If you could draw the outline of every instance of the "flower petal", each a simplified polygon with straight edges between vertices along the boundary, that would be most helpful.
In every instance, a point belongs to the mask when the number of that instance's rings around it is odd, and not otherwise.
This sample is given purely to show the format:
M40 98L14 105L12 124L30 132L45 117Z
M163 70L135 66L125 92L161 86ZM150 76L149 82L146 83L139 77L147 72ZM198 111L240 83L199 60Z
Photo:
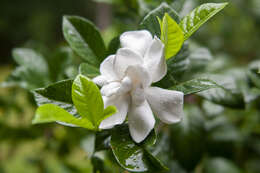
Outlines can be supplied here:
M141 65L137 65L133 66L129 66L126 71L126 76L127 76L131 79L133 87L134 88L140 87L145 88L151 85L152 81L151 82L151 78L148 71Z
M108 84L107 78L105 76L101 75L100 75L96 77L91 80L96 84L100 86L104 86L104 85Z
M145 100L145 96L144 89L140 87L138 87L136 88L131 91L132 105L138 106L142 104L143 104L143 103Z
M182 118L183 114L183 103L184 95L182 92L169 90L163 89L156 87L150 87L145 90L145 96L153 111L158 118L165 123L169 123L167 124L179 122Z
M121 79L124 77L126 71L129 66L134 66L139 64L143 64L143 60L141 56L137 53L127 48L122 48L118 50L115 58L114 67L116 73L120 80Z
M134 141L138 143L142 142L149 134L152 129L153 129L155 124L155 120L152 113L151 109L146 100L142 104L138 106L132 104L129 112L128 119L130 134Z
M100 68L100 73L107 78L108 81L113 81L117 79L117 76L114 70L114 67L115 55L111 55L109 56L101 63Z
M129 104L129 95L122 95L124 96L116 97L108 97L104 96L103 98L104 102L104 107L106 107L112 105L116 106L117 110L117 113L105 119L100 123L99 128L102 129L109 129L115 126L115 125L122 124L126 118L127 113Z
M150 44L152 40L152 36L149 31L145 30L142 30L138 31L131 31L123 33L120 37L121 46L124 48L129 48L133 50L138 52L142 56L144 56L146 50L148 45Z
M160 80L166 75L167 71L167 67L166 60L164 56L164 45L155 35L155 37L146 52L144 58L144 66L146 67L150 74L153 82L156 82Z
M109 96L116 95L118 91L121 86L122 85L118 82L112 82L108 84L103 86L101 89L101 94L104 96L111 97Z

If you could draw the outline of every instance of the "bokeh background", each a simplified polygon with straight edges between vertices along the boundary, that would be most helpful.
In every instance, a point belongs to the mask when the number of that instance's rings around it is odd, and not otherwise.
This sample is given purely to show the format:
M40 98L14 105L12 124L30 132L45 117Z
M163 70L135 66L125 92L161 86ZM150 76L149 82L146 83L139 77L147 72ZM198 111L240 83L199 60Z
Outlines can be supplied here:
M66 45L63 37L61 28L63 15L78 15L86 18L92 21L101 29L106 44L114 37L127 30L136 29L140 19L146 14L145 10L140 12L140 6L139 1L129 0L125 1L115 0L98 0L94 1L86 0L44 0L1 0L0 5L0 83L10 74L16 65L12 58L12 49L16 47L27 47L36 49L44 54L52 53L58 46ZM88 138L86 131L82 129L72 128L54 124L32 126L31 121L36 107L31 95L28 91L17 87L10 88L0 88L0 173L23 173L72 172L90 172L92 167L87 157L86 146L84 139ZM227 68L230 66L246 66L251 61L260 58L260 0L227 0L230 4L226 9L212 19L195 34L192 38L197 44L208 47L214 57L219 57L224 59L217 62L219 67ZM181 11L183 15L199 4L207 2L225 2L221 0L185 0L190 2L185 4L184 10ZM259 158L253 158L248 167L252 166L249 172L260 171L259 164ZM118 172L123 171L117 166L108 160L107 172ZM176 4L176 10L180 10L179 7L184 0L165 0L165 2ZM164 0L144 0L149 2L149 8L155 7ZM260 153L260 139L254 144L257 152ZM242 116L243 112L231 112L233 118L235 114ZM241 161L237 160L237 168ZM242 119L235 119L235 122ZM256 119L249 119L253 122ZM251 157L249 154L245 157ZM258 114L254 112L251 114ZM238 155L241 153L234 153Z

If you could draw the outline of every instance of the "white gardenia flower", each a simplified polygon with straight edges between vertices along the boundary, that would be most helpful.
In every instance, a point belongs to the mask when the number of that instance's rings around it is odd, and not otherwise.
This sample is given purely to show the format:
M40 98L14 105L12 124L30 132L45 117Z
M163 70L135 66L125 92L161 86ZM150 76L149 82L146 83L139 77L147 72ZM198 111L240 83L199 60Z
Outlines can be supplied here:
M108 129L124 122L128 115L128 121L130 133L134 141L138 143L145 139L154 127L155 123L155 119L153 113L163 122L168 124L178 122L181 120L183 112L183 100L184 94L181 92L163 89L156 87L152 87L151 84L160 80L166 75L167 69L166 61L164 57L164 44L156 37L152 38L152 35L146 30L137 31L125 32L120 36L121 48L117 51L116 55L109 55L101 64L100 69L101 75L92 80L97 84L102 86L101 91L103 98L105 107L112 105L116 105L118 112L102 121L100 125L100 129Z

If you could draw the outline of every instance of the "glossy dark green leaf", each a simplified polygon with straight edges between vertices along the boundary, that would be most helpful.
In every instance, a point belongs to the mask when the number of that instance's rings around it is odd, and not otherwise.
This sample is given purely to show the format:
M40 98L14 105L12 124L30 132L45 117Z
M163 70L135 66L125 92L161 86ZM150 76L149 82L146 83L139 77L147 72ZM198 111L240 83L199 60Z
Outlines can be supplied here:
M168 60L167 63L168 72L175 78L178 79L180 79L184 72L188 69L190 62L188 58L188 57L190 53L189 49L188 44L184 44L182 48L178 54L174 57Z
M101 132L97 133L96 132L95 147L95 151L105 150L110 149L110 144L111 134L110 130L102 130Z
M178 54L174 57L169 59L167 62L167 74L162 80L155 84L163 88L169 88L173 86L174 85L178 84L181 80L183 76L188 69L190 62L188 58L190 52L189 51L188 44L186 43L184 43L182 48Z
M74 115L77 115L77 112L74 106L73 105L71 94L73 80L64 80L50 85L45 88L40 88L33 91L34 96L37 104L39 106L45 104L54 104L64 109L70 113Z
M195 31L199 29L199 27L209 20L211 18L225 7L228 3L207 3L201 5L192 11L191 13L184 17L180 23L180 27L181 27L184 33L184 39L187 40Z
M90 78L93 78L99 75L100 74L99 69L94 66L91 65L87 63L82 63L81 65L80 63L79 72L79 73Z
M180 91L184 93L185 95L192 94L207 90L213 88L221 88L221 86L220 86L213 81L205 78L206 79L200 78L202 79L195 79L181 83L170 88L168 89Z
M63 30L64 36L67 41L75 52L76 52L85 60L89 63L94 64L92 65L98 66L102 61L105 57L106 50L104 42L98 30L94 25L93 23L88 20L81 17L73 16L64 16L63 19Z
M231 72L229 72L221 75L206 75L206 79L207 78L215 82L222 87L220 88L213 88L199 93L197 94L201 96L208 100L221 105L234 108L244 108L245 105L242 93L239 88L239 83L237 82L237 78L241 76L232 75Z
M172 153L173 155L172 148L170 145L170 141L169 134L163 131L158 135L157 136L157 143L156 141L155 145L149 145L147 148L147 149L152 155L161 160L160 162L167 164L168 167L170 161L172 158ZM168 154L165 154L166 153Z
M194 169L200 161L201 157L202 158L206 143L205 134L204 119L202 115L202 113L200 109L194 106L190 106L192 107L186 107L182 121L179 123L171 126L171 137L172 145L175 155L175 157L182 166L189 171Z
M205 161L203 167L204 165L202 173L242 173L242 172L237 165L235 165L232 161L225 158L218 157L220 158L211 158Z
M119 37L116 37L112 39L109 44L108 48L107 55L116 54L117 51L120 47L120 41Z
M119 164L125 169L132 172L136 172L153 171L159 172L166 169L165 168L161 166L163 165L150 153L146 153L150 151L145 150L145 146L150 145L152 140L149 138L154 138L153 135L155 135L153 131L146 140L140 144L136 144L132 139L129 133L128 126L123 125L125 126L119 126L114 129L112 133L111 142L111 147L114 155Z
M140 24L140 29L145 29L149 30L152 34L152 35L156 35L159 39L161 35L160 26L157 19L158 16L161 20L166 12L167 13L178 23L180 20L178 15L177 12L170 7L167 3L162 3L161 5L147 14L144 18Z
M92 124L91 122L84 118L77 118L62 108L56 105L52 104L43 104L45 105L41 105L36 111L36 114L32 122L34 124L47 123L54 122L58 122L65 123L71 125L80 126L78 127L86 128L91 130L95 130L95 128Z
M79 114L84 118L88 119L97 130L99 126L99 125L103 119L108 118L106 117L110 116L116 112L116 107L112 106L107 107L104 111L104 105L102 97L98 87L97 88L96 84L86 77L82 75L78 75L74 81L72 87L72 99L75 106Z

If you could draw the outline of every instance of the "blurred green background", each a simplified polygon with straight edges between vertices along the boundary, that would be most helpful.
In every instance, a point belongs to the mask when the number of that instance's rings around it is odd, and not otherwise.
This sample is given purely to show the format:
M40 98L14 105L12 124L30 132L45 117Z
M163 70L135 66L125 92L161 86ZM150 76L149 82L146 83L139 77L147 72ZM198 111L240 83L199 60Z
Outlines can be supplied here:
M31 47L36 49L45 54L54 50L58 47L66 44L63 37L61 28L63 15L78 15L87 18L92 21L101 29L106 44L114 37L127 30L136 29L139 22L146 13L145 8L153 8L160 4L163 0L145 0L139 1L129 0L125 1L115 0L95 0L98 1L104 1L109 3L100 3L88 0L47 0L43 1L39 0L1 0L0 11L0 83L4 80L16 65L12 59L11 53L13 48L18 47ZM68 172L91 172L93 168L91 162L88 158L86 148L83 141L89 137L89 133L82 129L66 127L60 125L52 124L32 126L31 122L36 106L30 93L24 89L16 88L0 88L0 173L23 173ZM214 57L219 57L224 61L217 62L220 70L232 66L247 66L248 62L260 58L260 0L227 0L230 4L226 9L211 20L194 35L191 39L198 44L208 47L212 53ZM248 138L246 145L250 145L251 140L258 140L254 144L253 149L249 147L245 149L248 154L237 157L235 169L231 165L233 172L239 167L248 168L247 173L256 173L260 170L259 166L260 144L259 136L260 132L259 124L254 125L259 121L259 115L258 118L254 109L247 112L241 111L227 110L225 114L229 115L235 129L242 128L243 136L254 128L257 138ZM207 2L225 2L221 0L187 0L182 11L179 7L185 0L164 0L171 4L175 4L176 10L181 12L184 15L194 7L199 4ZM100 157L104 157L108 158L104 165L104 172L123 172L115 163L110 153L100 153ZM238 164L243 161L243 157L249 157L251 162L242 166ZM239 151L243 149L238 145L243 145L240 141L235 144ZM229 157L228 146L226 150L221 151ZM256 152L259 154L251 157L250 152ZM143 1L147 2L148 6L142 7ZM199 166L195 172L201 172ZM235 153L235 156L245 152L240 152ZM245 118L243 114L252 115ZM212 148L216 147L213 142ZM226 133L224 129L221 133ZM229 140L225 145L229 145ZM227 131L231 131L228 127Z

